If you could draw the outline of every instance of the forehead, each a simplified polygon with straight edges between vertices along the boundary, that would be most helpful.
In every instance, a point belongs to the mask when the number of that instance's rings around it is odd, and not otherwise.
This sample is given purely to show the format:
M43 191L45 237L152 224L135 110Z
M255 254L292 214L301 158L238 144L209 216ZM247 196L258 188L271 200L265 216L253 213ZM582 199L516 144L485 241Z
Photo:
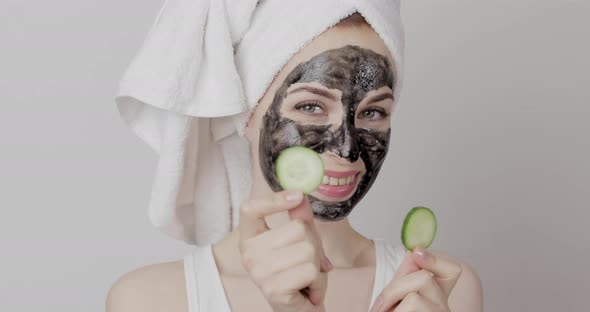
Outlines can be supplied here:
M393 88L393 72L389 62L386 57L371 50L357 46L347 45L346 46L325 51L313 57L309 60L296 66L293 70L287 77L284 84L289 85L296 83L300 83L317 82L331 89L335 89L367 92L385 86Z
M384 57L389 61L391 71L395 73L395 67L392 54L387 47L384 42L374 30L368 27L332 27L319 35L293 55L277 74L268 88L265 96L273 94L285 80L288 74L292 72L298 65L309 61L313 58L329 50L337 49L348 45L357 46L371 51Z
M279 88L284 87L284 83L287 77L296 67L329 50L337 49L349 45L353 45L372 51L386 58L390 66L390 70L395 74L395 66L392 55L383 41L375 31L367 27L348 27L346 28L332 27L319 35L293 55L277 74L260 99L255 111L254 118L259 118L268 109L277 93L281 93ZM318 67L317 70L326 68L324 67Z

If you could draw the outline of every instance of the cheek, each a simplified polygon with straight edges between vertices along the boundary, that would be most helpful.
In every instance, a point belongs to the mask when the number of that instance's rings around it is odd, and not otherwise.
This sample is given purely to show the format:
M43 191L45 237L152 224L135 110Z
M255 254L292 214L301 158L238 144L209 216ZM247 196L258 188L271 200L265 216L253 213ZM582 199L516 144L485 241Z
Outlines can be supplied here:
M246 124L245 131L245 135L250 143L258 142L261 130L264 130L264 122L263 120L269 109L270 105L267 99L262 98L258 103L254 109L251 113Z
M373 121L362 118L356 118L355 121L355 127L357 128L372 129L384 132L388 130L391 126L391 124L390 126L391 120L389 116L379 120L375 120Z
M365 154L370 155L371 160L381 159L385 157L388 149L390 136L390 129L384 130L384 131L373 129L359 129L358 134L358 139L361 149L365 151Z
M268 130L272 139L271 142L271 146L274 151L279 151L289 147L297 145L301 145L301 136L297 127L294 123L282 120L282 121L277 123L277 127Z

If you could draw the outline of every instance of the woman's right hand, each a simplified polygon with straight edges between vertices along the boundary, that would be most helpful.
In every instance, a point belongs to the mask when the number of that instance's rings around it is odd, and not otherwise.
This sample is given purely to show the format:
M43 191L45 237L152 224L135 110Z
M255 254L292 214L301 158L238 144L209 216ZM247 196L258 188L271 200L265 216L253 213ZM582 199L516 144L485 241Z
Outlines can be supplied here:
M240 248L242 264L248 272L251 278L261 290L275 312L308 312L325 311L324 302L327 285L327 273L332 267L325 255L320 238L313 221L313 214L308 199L302 193L282 191L265 198L250 199L243 203L240 209ZM289 211L292 220L277 228L269 229L265 221L266 216L282 211Z

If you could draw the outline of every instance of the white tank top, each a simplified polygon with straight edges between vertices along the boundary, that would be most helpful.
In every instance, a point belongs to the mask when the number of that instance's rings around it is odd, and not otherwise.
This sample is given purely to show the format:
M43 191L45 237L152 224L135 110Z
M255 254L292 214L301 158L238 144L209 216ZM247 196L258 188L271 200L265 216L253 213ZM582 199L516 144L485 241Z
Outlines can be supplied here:
M207 312L211 311L222 312L231 312L229 302L228 302L214 258L211 245L197 246L193 252L184 257L184 268L189 312ZM376 263L374 283L370 307L372 306L377 297L385 286L390 282L402 261L405 254L404 248L400 246L396 247L387 242L382 239L374 239L376 254Z

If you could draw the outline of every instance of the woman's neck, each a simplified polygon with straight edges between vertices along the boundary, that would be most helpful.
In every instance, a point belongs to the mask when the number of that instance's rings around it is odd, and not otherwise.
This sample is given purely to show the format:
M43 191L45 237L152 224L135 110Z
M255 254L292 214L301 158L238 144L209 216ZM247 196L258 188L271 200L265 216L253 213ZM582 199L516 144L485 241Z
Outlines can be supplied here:
M374 254L374 247L372 240L368 239L353 229L346 217L339 221L331 222L320 221L314 220L320 236L321 237L324 250L327 256L335 267L345 269L371 266L375 265ZM239 251L239 225L222 240L213 245L213 250L220 273L230 275L246 275L247 273L241 263Z

